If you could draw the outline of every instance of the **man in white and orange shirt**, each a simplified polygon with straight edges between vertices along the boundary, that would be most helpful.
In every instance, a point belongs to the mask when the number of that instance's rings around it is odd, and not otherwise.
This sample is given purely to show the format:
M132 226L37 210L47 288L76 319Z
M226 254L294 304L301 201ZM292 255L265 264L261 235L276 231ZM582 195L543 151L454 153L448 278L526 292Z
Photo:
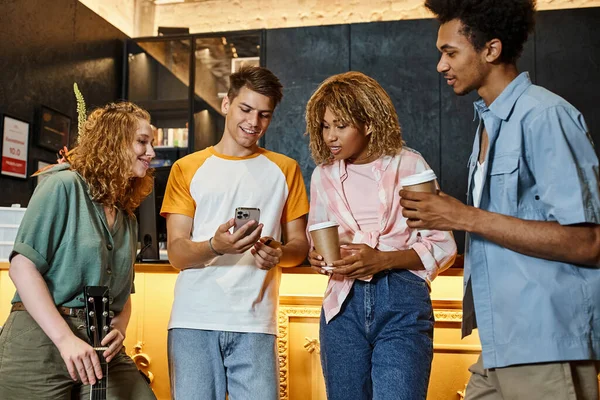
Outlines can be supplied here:
M276 343L276 317L281 266L295 266L302 262L309 250L305 234L308 200L299 166L295 161L283 155L260 148L257 143L267 130L275 108L282 97L282 87L277 77L263 67L243 67L231 76L229 92L222 102L222 110L226 119L222 138L218 144L180 159L172 167L161 211L167 219L169 259L174 267L181 270L176 283L174 303L169 324L168 350L172 397L176 399L224 399L227 392L230 399L279 399L279 382ZM239 207L260 208L260 221L250 221L233 233L235 209ZM282 246L267 245L269 239L284 242Z

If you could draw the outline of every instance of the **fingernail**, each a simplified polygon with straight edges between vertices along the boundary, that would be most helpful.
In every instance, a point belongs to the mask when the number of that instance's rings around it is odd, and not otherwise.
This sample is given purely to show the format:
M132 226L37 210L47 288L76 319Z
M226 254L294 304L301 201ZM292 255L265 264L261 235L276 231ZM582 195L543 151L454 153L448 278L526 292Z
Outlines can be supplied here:
M323 257L321 256L316 257L320 260L323 260Z

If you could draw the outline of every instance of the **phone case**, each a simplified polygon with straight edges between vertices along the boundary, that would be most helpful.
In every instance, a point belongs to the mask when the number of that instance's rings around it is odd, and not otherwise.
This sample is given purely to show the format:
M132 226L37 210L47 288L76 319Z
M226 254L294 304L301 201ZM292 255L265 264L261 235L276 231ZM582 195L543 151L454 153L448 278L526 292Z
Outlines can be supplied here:
M233 232L235 232L247 223L252 220L256 221L256 225L255 225L250 229L246 232L245 236L251 234L258 225L260 221L260 208L239 207L236 208L234 217L235 219L235 223Z

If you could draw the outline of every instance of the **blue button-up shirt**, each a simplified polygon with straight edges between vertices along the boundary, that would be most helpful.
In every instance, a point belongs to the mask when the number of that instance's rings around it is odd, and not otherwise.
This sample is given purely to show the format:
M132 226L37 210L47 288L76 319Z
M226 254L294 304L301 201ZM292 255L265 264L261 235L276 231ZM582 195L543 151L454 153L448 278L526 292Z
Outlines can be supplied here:
M481 99L474 103L480 121L469 162L469 180L468 203L472 205L472 178L479 154L481 130L485 127L489 137L489 145L484 168L480 208L486 210L527 220L556 221L562 225L585 223L600 224L599 165L583 116L562 98L543 88L532 84L527 73L521 73L488 108ZM571 360L600 359L600 268L550 261L523 255L472 234L467 236L465 255L465 290L463 334L469 334L476 324L479 330L484 366L490 368L519 364Z

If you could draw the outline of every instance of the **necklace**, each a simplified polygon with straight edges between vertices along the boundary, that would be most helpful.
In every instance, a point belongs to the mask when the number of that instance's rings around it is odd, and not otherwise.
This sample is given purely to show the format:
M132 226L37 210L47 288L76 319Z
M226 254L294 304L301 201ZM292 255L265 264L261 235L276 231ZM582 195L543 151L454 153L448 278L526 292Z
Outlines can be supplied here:
M362 164L366 164L373 161L378 158L378 154L368 152L363 158L357 158L353 160L348 160L353 164L359 165Z

